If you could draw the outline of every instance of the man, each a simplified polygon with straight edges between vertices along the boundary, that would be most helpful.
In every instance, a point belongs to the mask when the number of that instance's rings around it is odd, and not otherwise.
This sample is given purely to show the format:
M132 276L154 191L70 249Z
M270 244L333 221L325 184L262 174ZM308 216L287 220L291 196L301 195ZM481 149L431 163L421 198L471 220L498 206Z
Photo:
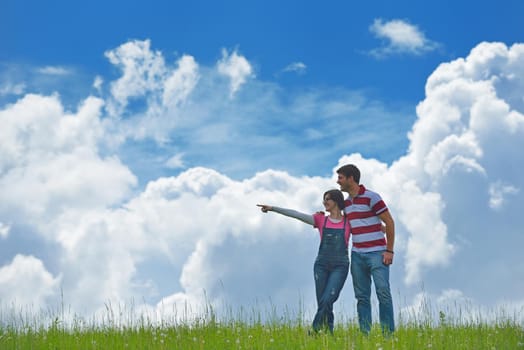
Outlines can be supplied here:
M369 190L360 184L360 171L355 165L349 164L341 167L337 170L338 178L337 183L342 191L349 194L345 202L345 213L351 225L352 246L351 255L351 265L350 269L352 277L355 296L357 300L357 310L360 329L364 334L369 334L372 322L371 317L371 279L373 279L379 304L379 316L383 333L391 333L395 330L392 298L389 283L389 266L393 263L394 251L394 221L386 205L378 193ZM384 235L382 222L385 226L385 238Z

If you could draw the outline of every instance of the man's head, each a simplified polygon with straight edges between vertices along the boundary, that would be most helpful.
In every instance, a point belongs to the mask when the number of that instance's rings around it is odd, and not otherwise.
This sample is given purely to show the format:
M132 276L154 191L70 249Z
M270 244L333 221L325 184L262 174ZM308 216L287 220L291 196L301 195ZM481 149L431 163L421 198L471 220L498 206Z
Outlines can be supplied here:
M349 191L350 187L354 184L358 185L360 180L360 171L354 164L348 164L341 167L337 170L338 178L337 182L340 186L342 191Z
M353 176L353 179L358 185L360 181L360 171L355 165L351 164L348 164L341 167L337 170L337 174L341 174L348 178Z

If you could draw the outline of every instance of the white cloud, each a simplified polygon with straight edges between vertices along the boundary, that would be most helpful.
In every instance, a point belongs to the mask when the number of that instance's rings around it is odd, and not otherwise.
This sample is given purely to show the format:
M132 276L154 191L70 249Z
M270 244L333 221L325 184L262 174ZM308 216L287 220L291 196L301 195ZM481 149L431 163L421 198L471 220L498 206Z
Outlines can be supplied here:
M71 74L70 70L64 67L56 66L48 66L37 69L39 70L37 71L42 74L49 75L59 75L61 76Z
M280 99L281 89L275 83L256 80L252 74L249 85L240 67L251 64L236 52L228 53L224 50L222 60L212 67L200 66L192 56L184 55L172 66L164 65L164 72L158 80L158 87L133 98L134 102L125 111L122 117L104 120L115 144L122 144L127 139L146 143L152 140L163 148L176 144L177 151L183 148L187 165L213 163L222 171L235 171L243 168L246 176L270 166L277 167L288 166L288 161L278 157L277 150L286 149L315 158L326 167L331 166L325 152L332 152L329 158L336 159L342 149L355 149L360 145L374 145L388 149L387 142L405 142L404 137L393 130L407 127L397 121L405 113L388 111L379 101L369 101L361 93L338 89L331 91L312 89L287 99ZM349 142L327 150L323 145L327 139L343 138L350 131L353 136ZM365 133L360 124L377 117L384 121L376 124L376 134ZM132 50L123 50L121 58L134 62L135 70L145 71L147 67L138 67L142 63L127 52ZM302 133L301 138L312 140L300 148L287 133ZM359 120L341 127L335 117L355 118L358 114ZM243 93L231 99L233 81L239 82L235 86L243 89ZM120 105L115 98L108 98L109 111L116 111L115 106ZM256 168L252 168L253 157L243 150L249 147L258 158ZM386 130L393 135L385 143L379 134ZM235 162L229 162L223 154L236 158ZM299 156L290 158L292 162L301 163ZM109 52L119 51L122 47L137 43L131 42ZM157 56L163 59L162 52L156 51ZM222 67L224 73L220 73L218 67ZM230 78L224 79L223 74ZM117 82L123 81L123 76Z
M426 157L425 171L437 180L448 174L453 167L460 167L468 171L476 171L484 175L485 172L482 166L477 161L482 155L482 151L478 144L474 134L470 132L466 132L461 135L452 134L447 137L432 147Z
M4 239L8 237L10 229L10 225L8 225L2 222L0 222L0 238Z
M63 285L66 290L67 301L74 309L84 313L92 313L106 303L128 303L133 297L137 300L150 292L146 282L134 279L137 264L143 259L142 252L148 248L138 248L142 245L147 246L148 238L142 228L139 215L132 217L128 216L124 210L104 210L77 212L79 211L66 211L55 224L57 242L62 246L63 250L61 257L61 268L63 272Z
M48 153L55 154L77 148L87 148L96 150L98 140L104 134L98 118L100 108L103 102L99 99L89 98L81 105L77 115L69 115L65 113L57 96L46 97L28 94L16 103L0 111L0 116L3 122L3 126L0 131L0 169L5 171L7 167L17 164L26 164L33 159Z
M185 167L183 159L184 154L180 153L170 158L165 162L165 166L172 169L183 168Z
M284 72L295 72L299 74L302 74L306 72L307 66L302 62L294 62L290 64L283 69Z
M176 106L182 101L184 101L192 91L198 82L198 66L193 57L192 56L184 55L178 62L178 69L172 72L172 73L165 81L165 85L163 93L163 106Z
M419 55L429 51L432 51L438 47L438 45L425 37L424 33L416 26L411 24L406 21L397 19L385 22L381 19L375 19L373 23L370 27L370 30L377 38L386 40L386 45L371 51L374 56L379 57L387 56L393 54L406 53Z
M416 322L424 324L431 324L435 326L442 324L452 325L459 324L481 324L493 322L500 322L501 318L508 317L512 320L518 322L524 321L524 316L522 312L524 309L524 303L522 299L518 299L512 302L498 302L491 306L487 306L468 296L463 291L456 289L444 289L438 293L421 292L415 295L412 300L410 305L403 306L400 311L403 323Z
M111 83L111 91L116 103L108 105L110 113L117 115L122 113L130 98L144 96L149 92L159 90L163 83L166 70L164 59L161 53L157 51L151 51L150 47L151 45L150 40L139 41L135 40L124 44L113 50L107 51L105 54L111 63L119 67L123 73L122 77L116 81Z
M58 291L58 286L60 282L60 277L55 277L47 271L42 261L32 256L16 255L13 259L10 264L0 267L0 299L5 306L19 305L25 307L31 306L38 310L40 308L46 308L47 304L48 298L53 297Z
M101 92L102 86L104 81L102 77L100 76L96 76L93 83L93 87L99 92Z
M462 291L454 289L444 289L438 294L423 292L416 294L412 300L412 304L402 307L401 311L404 323L417 322L425 324L431 324L435 326L441 323L455 324L460 324L466 322L473 323L487 320L478 320L478 305L474 305L474 301L466 297Z
M403 186L411 182L413 187L420 196L414 195L411 207L409 201L397 208L405 217L402 224L407 226L409 234L407 241L406 281L418 281L426 267L448 264L458 258L452 253L458 249L463 249L461 242L465 238L456 228L468 229L462 224L471 220L463 218L470 209L460 206L469 204L477 217L488 209L487 205L478 206L484 196L491 196L491 204L500 203L500 198L495 197L492 190L486 193L492 182L502 179L512 187L498 187L498 194L509 193L515 194L515 189L522 187L522 181L510 165L524 161L523 156L512 151L523 129L506 122L510 116L518 113L507 104L504 93L498 93L506 90L498 77L510 74L516 52L522 52L519 45L503 49L499 43L478 45L467 58L443 64L429 77L426 87L426 97L417 108L418 118L410 134L410 149L408 154L397 161L391 168ZM462 213L460 225L455 217L460 214L451 211L459 209ZM485 230L488 226L486 218L482 220ZM516 196L512 196L511 201L518 200ZM475 244L468 238L468 244Z
M217 69L220 74L227 76L230 80L230 97L233 97L242 85L246 83L247 79L254 77L253 69L250 63L245 57L240 55L234 50L230 55L225 48L222 51L222 58L217 64Z
M0 96L9 95L20 95L24 93L26 89L26 85L23 83L13 84L9 83L5 83L1 85L0 86Z
M274 204L312 213L321 208L321 193L336 186L334 175L311 177L267 169L236 180L212 167L191 167L173 177L152 178L142 189L135 189L137 178L105 144L112 140L112 133L126 127L124 135L171 136L172 130L181 131L171 140L179 151L166 165L178 167L192 161L182 144L177 144L183 132L205 128L205 135L235 130L253 144L273 139L256 132L259 118L245 118L260 107L244 101L223 101L224 91L215 88L212 69L199 67L191 56L182 56L176 68L166 67L160 53L152 53L147 42L131 42L107 54L115 64L123 68L123 77L112 83L112 102L124 109L129 97L149 95L145 114L129 117L129 122L109 120L103 117L105 100L89 96L74 112L65 111L58 96L28 95L0 111L0 223L10 222L5 241L16 240L18 229L39 236L53 250L55 277L44 268L44 258L17 257L0 269L0 282L12 287L4 296L11 301L20 285L13 271L31 266L33 281L44 281L37 286L36 303L42 304L55 294L59 279L67 302L76 311L89 313L100 309L109 299L117 304L131 300L146 300L143 310L155 313L169 312L187 302L200 307L203 298L214 304L242 306L270 298L274 305L296 307L300 295L307 308L315 308L311 268L318 244L318 232L298 221L272 214L261 214L255 203ZM523 238L514 219L521 210L523 181L518 164L524 164L524 156L519 148L523 135L522 108L512 89L524 82L524 51L521 46L482 43L465 58L440 65L427 80L425 99L417 106L417 119L411 131L409 151L390 165L354 152L340 157L335 167L350 162L362 168L362 183L381 194L395 217L397 236L392 281L405 297L423 301L413 289L423 283L439 304L453 300L498 305L503 299L520 306L524 282L513 278L524 273L518 254L519 244L509 245L502 254L493 250L491 237L494 232L504 232L504 240L519 242ZM364 111L366 106L358 97L341 106L335 98L324 98L319 94L300 96L292 106L278 105L273 98L246 90L261 99L270 111L292 110L292 122L328 111L336 117L349 110ZM249 76L248 70L228 70L240 56L225 53L222 63L232 79ZM280 152L273 159L288 161L291 153L279 143ZM349 282L341 299L351 303L353 296ZM234 147L248 153L253 167L260 160L235 142ZM305 128L307 134L317 138L323 135ZM29 295L21 294L23 302L33 302ZM224 161L236 163L237 158L228 155ZM302 160L319 166L308 155ZM246 81L239 78L237 89ZM196 131L186 137L198 138ZM501 291L498 285L512 286ZM216 122L216 114L224 118ZM298 133L293 140L304 137Z
M401 193L396 208L399 221L407 229L408 237L404 237L405 243L405 274L404 279L407 284L414 284L424 279L423 273L429 268L449 264L450 259L455 250L454 246L448 242L448 229L442 218L443 205L442 204L442 198L438 193L424 192L413 181L407 181L398 189L404 193Z
M102 305L110 301L115 305L134 299L151 298L157 296L159 280L150 280L156 268L143 270L150 259L165 259L169 266L173 280L180 280L180 289L168 289L169 294L162 294L161 304L165 307L176 300L198 302L189 307L204 305L203 292L209 291L208 297L214 301L229 297L226 293L232 293L247 302L253 301L240 290L236 290L236 282L248 277L249 269L238 270L241 259L246 259L255 249L275 252L280 255L264 265L275 267L286 262L286 246L277 248L273 245L281 240L299 239L301 230L285 230L291 226L303 229L307 234L295 247L306 247L318 239L313 229L298 223L290 223L275 217L266 222L255 206L257 200L267 201L274 187L285 189L284 184L293 185L292 191L298 196L297 201L308 203L313 198L319 203L320 193L316 186L297 188L302 181L292 179L287 174L268 172L246 182L236 182L209 169L193 168L173 178L162 178L149 184L143 193L124 205L124 209L88 210L68 209L57 216L53 223L54 236L48 236L62 246L60 267L66 301L75 310L82 312L94 312ZM274 269L261 269L258 276L270 281ZM242 212L252 210L252 217L246 221L242 220ZM228 284L227 290L217 290L217 284L221 280ZM256 295L258 282L254 280L250 295ZM229 255L233 260L222 261L222 254ZM235 247L239 242L243 254L238 254ZM254 260L247 265L254 267L259 263ZM272 295L273 286L268 286L268 295ZM319 180L305 181L312 186ZM237 242L231 247L227 246L229 241ZM276 298L281 305L285 300Z
M105 53L110 62L122 70L123 74L120 78L110 84L112 97L107 104L107 110L111 116L120 116L127 113L126 108L130 100L138 101L141 106L135 114L123 119L117 118L113 120L112 128L116 138L124 139L131 137L140 140L148 138L152 138L159 143L165 143L169 141L169 135L182 116L178 109L183 105L195 88L199 80L199 68L194 58L188 55L183 55L176 63L176 68L165 64L165 59L160 51L152 51L150 40L131 41Z
M493 209L501 209L503 206L507 195L517 194L519 191L519 189L511 185L505 184L499 181L497 181L489 185L489 193L490 197L489 202L489 206Z
M15 215L17 219L45 225L66 208L84 208L115 205L130 194L130 190L136 183L136 177L115 157L100 157L98 148L106 134L99 117L103 101L90 97L80 105L76 114L65 113L57 96L46 97L28 94L24 98L0 111L0 119L4 122L0 132L0 210Z
M206 300L206 296L204 290L196 296L183 293L177 293L167 296L158 302L154 310L154 314L157 315L158 319L165 323L165 320L171 320L187 322L198 321L210 321L213 316L213 311L210 307L209 300Z

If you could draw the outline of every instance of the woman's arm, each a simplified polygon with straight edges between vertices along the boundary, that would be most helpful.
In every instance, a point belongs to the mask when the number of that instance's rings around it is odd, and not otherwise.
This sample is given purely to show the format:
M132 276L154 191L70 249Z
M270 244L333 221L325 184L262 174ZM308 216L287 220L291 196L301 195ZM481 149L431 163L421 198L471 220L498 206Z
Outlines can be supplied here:
M298 211L292 209L282 208L279 207L260 204L257 204L257 206L261 207L262 212L264 212L273 211L282 215L294 218L311 225L314 226L314 220L313 215L309 214L302 213Z

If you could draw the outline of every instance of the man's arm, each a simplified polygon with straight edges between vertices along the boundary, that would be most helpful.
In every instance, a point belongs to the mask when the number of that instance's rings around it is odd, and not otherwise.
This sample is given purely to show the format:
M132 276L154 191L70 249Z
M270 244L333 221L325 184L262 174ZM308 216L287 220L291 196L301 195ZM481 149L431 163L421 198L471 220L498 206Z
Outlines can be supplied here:
M393 260L394 249L395 233L394 221L388 209L387 210L378 215L381 220L382 220L385 225L385 231L387 243L386 251L383 256L384 256L383 260L384 264L388 265L392 264Z

